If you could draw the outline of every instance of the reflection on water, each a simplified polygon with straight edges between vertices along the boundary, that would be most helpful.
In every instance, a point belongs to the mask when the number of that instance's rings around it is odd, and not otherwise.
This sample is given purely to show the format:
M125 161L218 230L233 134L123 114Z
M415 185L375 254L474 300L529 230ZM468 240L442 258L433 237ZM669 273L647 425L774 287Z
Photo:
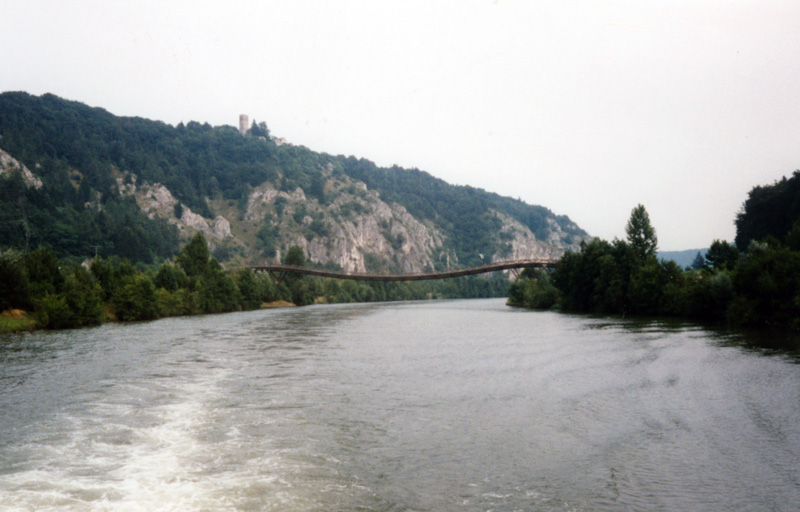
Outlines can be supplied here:
M622 320L529 312L507 308L498 299L313 307L166 320L136 325L107 325L93 329L0 337L0 502L2 510L173 510L178 511L303 510L465 510L795 510L800 498L800 377L795 342L703 328L686 322Z

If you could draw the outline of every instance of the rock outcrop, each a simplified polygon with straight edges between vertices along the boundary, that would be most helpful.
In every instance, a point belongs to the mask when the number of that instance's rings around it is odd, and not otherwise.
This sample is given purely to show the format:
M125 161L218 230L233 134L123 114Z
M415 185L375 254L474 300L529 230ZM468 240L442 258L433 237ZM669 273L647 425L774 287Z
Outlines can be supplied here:
M137 184L137 176L127 173L122 173L117 179L117 188L122 196L133 196L142 211L151 218L158 217L166 219L172 224L176 226L184 239L189 239L195 232L202 232L211 243L222 241L231 236L231 230L229 221L220 215L213 219L207 219L191 210L188 206L180 205L181 216L176 218L176 206L180 203L165 186L160 184Z
M19 172L24 183L29 187L39 189L43 186L43 182L29 170L26 166L22 164L2 149L0 149L0 176L8 176L16 172Z

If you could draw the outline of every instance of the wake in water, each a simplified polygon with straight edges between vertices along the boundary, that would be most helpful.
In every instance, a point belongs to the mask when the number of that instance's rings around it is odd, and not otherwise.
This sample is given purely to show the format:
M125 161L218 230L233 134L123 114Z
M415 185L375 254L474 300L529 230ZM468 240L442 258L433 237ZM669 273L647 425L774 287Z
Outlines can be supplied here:
M691 326L650 326L546 313L519 312L503 306L502 301L482 300L399 304L333 306L166 320L145 324L104 326L96 329L10 336L0 341L0 508L4 511L431 511L448 510L605 511L628 510L791 510L800 499L800 366L778 356L772 357L720 343L719 336Z

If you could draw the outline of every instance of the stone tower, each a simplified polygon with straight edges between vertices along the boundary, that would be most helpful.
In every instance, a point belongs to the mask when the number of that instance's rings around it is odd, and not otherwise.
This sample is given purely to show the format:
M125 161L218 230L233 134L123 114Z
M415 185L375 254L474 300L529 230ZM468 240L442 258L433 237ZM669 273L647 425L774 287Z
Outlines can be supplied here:
M239 130L242 135L245 135L249 129L249 119L247 114L240 114L239 119Z

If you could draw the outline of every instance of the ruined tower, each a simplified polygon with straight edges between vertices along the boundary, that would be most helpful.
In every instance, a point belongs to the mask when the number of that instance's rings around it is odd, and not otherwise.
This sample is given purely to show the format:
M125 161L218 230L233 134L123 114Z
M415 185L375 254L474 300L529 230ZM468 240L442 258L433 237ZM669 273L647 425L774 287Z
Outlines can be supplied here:
M239 130L242 135L246 134L249 128L249 119L247 114L240 114L239 119Z

